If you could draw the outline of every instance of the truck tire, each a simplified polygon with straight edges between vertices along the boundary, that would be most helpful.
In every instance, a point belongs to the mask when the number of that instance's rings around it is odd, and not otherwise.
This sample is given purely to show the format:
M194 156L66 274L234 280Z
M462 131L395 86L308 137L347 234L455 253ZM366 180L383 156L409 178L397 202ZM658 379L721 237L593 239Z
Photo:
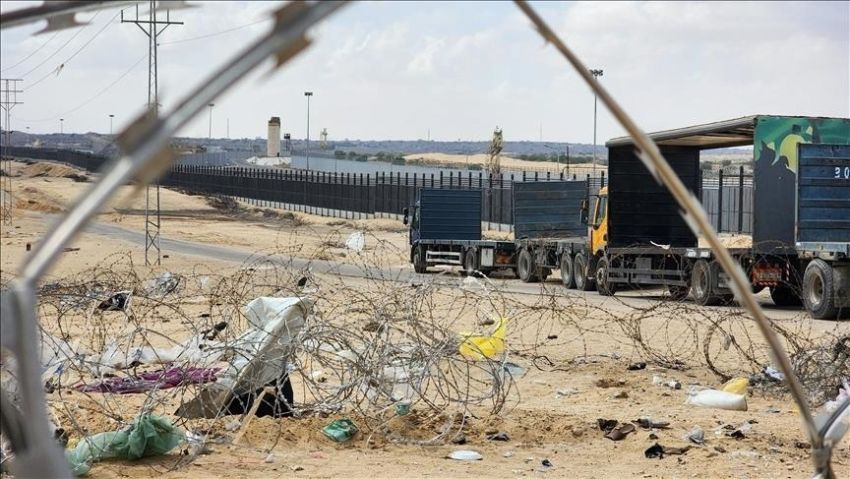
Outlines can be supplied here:
M534 263L533 257L528 249L522 249L519 255L517 263L517 272L520 279L524 282L529 283L538 281L538 277Z
M608 276L609 262L608 258L602 257L597 261L597 265L595 273L596 283L596 288L598 293L603 296L613 296L616 291L616 285L609 282Z
M593 291L595 288L595 284L594 280L588 278L587 263L587 259L584 253L579 253L575 255L573 262L573 266L576 288L582 291Z
M785 284L781 284L770 288L771 298L776 306L785 307L798 307L802 305L802 299L797 291L789 285Z
M838 310L833 292L834 292L835 284L832 267L827 263L820 259L815 259L809 263L805 271L803 281L803 301L806 309L814 319L832 319L837 316Z
M417 245L414 250L412 257L413 266L416 273L427 273L426 250L421 245Z
M475 276L478 272L478 257L477 252L474 248L470 248L464 255L463 262L463 269L464 273L468 276Z
M573 261L571 257L568 253L564 253L561 257L560 262L560 271L562 284L568 289L575 289L576 287L573 265Z
M716 269L711 267L708 261L704 259L699 259L694 264L691 271L691 290L695 302L700 305L705 306L717 305L721 303L723 298L715 294L713 285L716 283Z

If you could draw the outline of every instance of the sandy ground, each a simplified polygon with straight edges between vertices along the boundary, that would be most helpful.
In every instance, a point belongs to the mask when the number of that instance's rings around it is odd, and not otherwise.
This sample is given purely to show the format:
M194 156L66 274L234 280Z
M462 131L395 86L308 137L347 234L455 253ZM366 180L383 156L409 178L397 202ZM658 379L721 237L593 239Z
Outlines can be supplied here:
M434 165L451 165L462 168L468 165L478 165L485 167L489 158L488 154L480 154L466 155L439 153L422 153L418 154L405 155L405 159L419 161L423 164ZM550 172L556 175L562 171L567 174L566 163L559 164L555 162L539 162L523 160L515 158L503 156L500 163L503 170L518 171L529 171ZM571 164L569 168L569 174L576 174L579 178L593 172L592 164L587 163ZM597 172L602 171L607 172L607 167L603 165L597 165Z
M479 414L463 429L467 444L423 446L392 440L364 429L349 442L336 445L318 431L341 414L293 419L257 418L248 426L242 443L233 445L234 432L223 432L223 443L210 445L211 452L190 462L177 453L135 461L105 461L94 466L90 477L237 478L298 477L574 477L591 478L698 477L715 478L810 477L811 467L798 413L786 394L752 388L746 412L698 408L684 404L688 385L719 387L721 380L700 363L700 345L687 335L723 318L736 323L756 345L761 343L753 326L733 307L706 308L657 302L644 296L626 294L612 298L561 290L554 278L547 284L557 295L500 293L489 307L459 307L455 301L463 297L463 277L443 273L446 282L430 311L458 331L476 329L476 319L496 308L511 314L508 333L510 360L528 369L507 407L497 415ZM364 261L347 255L345 248L322 246L329 237L342 242L352 231L365 230L376 243L370 260L383 265L404 264L404 231L383 220L331 224L338 220L302 215L282 217L248 210L226 212L209 206L205 199L163 190L163 234L199 242L232 246L253 251L284 251L313 258L325 251L338 261ZM2 232L2 278L7 281L27 255L26 243L35 244L49 225L47 213L60 212L87 184L63 177L76 171L30 171L18 166L21 176L16 179L14 225ZM240 265L212 258L166 252L162 267L145 267L139 245L91 234L82 234L52 267L48 281L101 265L133 263L133 270L144 277L167 271L192 277L200 270L225 278L240 274ZM57 416L66 420L69 407L83 429L70 428L72 438L120 427L105 412L104 404L120 411L127 421L143 403L145 395L95 397L52 395L50 400ZM377 299L409 286L358 279L317 276L327 311L346 311L356 299L335 294L335 290L362 291ZM418 404L408 416L388 418L390 428L402 437L434 437L446 419ZM628 422L643 416L671 422L669 429L638 430L622 441L607 440L596 425L598 417ZM141 209L144 199L127 200L131 187L122 189L123 199L106 206L96 221L116 223L129 229L141 230L144 224L135 210ZM785 327L815 334L850 334L848 323L812 322L795 311L769 310ZM706 431L706 445L693 447L684 455L647 460L642 452L657 441L666 446L686 446L685 434L696 425ZM166 310L143 320L170 340L180 340L188 328ZM649 352L687 358L688 369L666 369L651 361L645 370L627 371L628 363L645 359ZM850 477L850 440L845 439L833 454L837 477ZM725 424L739 425L749 420L751 428L742 440L726 437L719 428ZM482 461L464 462L447 459L445 455L460 448L481 452ZM714 358L727 370L750 371L736 356L719 354ZM635 346L624 333L634 326L642 331L648 351ZM170 418L179 397L167 397L154 411ZM654 375L681 382L683 389L676 390L652 383ZM51 330L57 327L55 318L42 311L41 323ZM507 432L509 442L490 441L485 437L494 432ZM204 310L203 303L181 305L192 316ZM366 420L351 412L344 414L362 425ZM71 325L72 334L83 335L84 329ZM79 341L94 345L95 339L80 337Z

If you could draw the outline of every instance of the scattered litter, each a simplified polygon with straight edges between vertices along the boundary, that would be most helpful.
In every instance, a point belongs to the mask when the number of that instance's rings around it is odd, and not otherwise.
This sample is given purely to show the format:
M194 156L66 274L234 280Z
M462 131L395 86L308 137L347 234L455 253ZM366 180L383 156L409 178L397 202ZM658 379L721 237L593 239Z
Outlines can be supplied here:
M549 334L547 337L548 340L551 340L558 339L558 335L554 334Z
M785 381L785 375L781 372L770 366L765 366L762 371L762 375L763 374L770 379L777 382L781 382Z
M274 461L274 454L272 453L270 453L264 458L263 462L266 463L273 463Z
M395 403L395 407L396 413L398 416L405 416L410 413L411 401L407 400L402 400Z
M747 389L749 384L749 379L744 377L739 377L728 380L720 389L725 392L742 395L747 393Z
M294 466L290 466L290 468L293 472L297 472L305 470L304 469L304 467L299 465L292 465Z
M705 443L705 434L703 429L699 426L695 426L694 428L689 431L685 437L687 440L695 444L702 445Z
M635 362L637 363L632 363L627 366L627 370L631 371L642 370L646 368L647 364L644 362Z
M615 428L619 423L619 421L615 419L609 419L597 418L597 424L600 430L607 433Z
M461 355L468 359L475 360L492 359L504 353L507 321L506 318L499 317L497 324L491 335L476 335L472 333L460 332L461 341L458 350Z
M632 422L645 429L664 429L669 427L670 423L666 421L661 421L655 420L650 417L642 417Z
M512 457L515 454L511 451L506 451L508 452L503 453L503 457L508 458Z
M454 437L451 442L454 444L459 445L463 445L467 443L467 439L465 435L461 433Z
M177 367L144 373L135 376L110 378L95 383L76 386L74 389L83 392L94 392L124 394L147 392L156 389L168 389L187 384L203 384L215 381L219 368L184 368Z
M63 250L63 252L67 253L68 252L73 252L80 251L80 248L78 247L65 247Z
M365 236L363 232L358 231L353 233L349 236L345 242L346 247L351 250L359 252L364 250L365 244Z
M675 390L679 390L683 387L682 386L680 382L674 379L669 381L664 384L671 389Z
M620 391L612 397L615 399L625 399L629 397L629 396L628 392L623 390L624 391Z
M765 411L768 413L777 414L775 413L779 413L782 411L779 409L774 407L770 407Z
M116 293L115 293L105 300L98 304L97 309L100 311L126 311L130 306L132 291L121 291Z
M843 404L843 402L850 400L850 385L845 378L843 382L843 387L839 388L838 393L834 400L827 401L824 406L824 412L831 413L838 409L839 405Z
M661 248L665 250L669 250L671 247L671 245L669 244L659 244L652 241L649 242L654 246Z
M659 438L657 434L653 433L651 433L648 435L648 439L653 440L657 440Z
M527 369L521 366L514 363L509 362L505 362L501 368L508 373L514 378L521 378L527 373Z
M619 441L623 439L636 430L635 426L628 423L624 423L606 433L604 437L605 437L614 441Z
M738 439L742 439L746 438L746 433L749 433L752 429L753 420L746 421L737 426L729 424L724 424L715 430L715 434Z
M358 432L358 428L353 421L347 418L344 418L333 421L322 429L322 433L329 438L337 442L345 442L349 440Z
M173 292L177 289L180 284L180 277L166 271L154 278L145 282L144 285L145 292L149 295L154 296L164 296Z
M711 408L715 408L727 410L746 411L747 407L746 396L727 392L707 389L700 391L693 395L688 396L686 403L694 406Z
M682 447L674 447L662 446L664 454L671 455L682 455L686 453L691 448L690 444Z
M542 465L545 467L553 467L553 466L552 462L548 459L543 459L542 461Z
M458 450L450 453L447 457L451 459L463 461L473 461L482 460L483 456L476 451L468 450Z
M166 454L183 441L185 436L177 431L167 419L153 414L145 413L137 417L129 427L117 432L105 432L86 437L80 440L74 449L65 451L66 457L74 474L78 476L86 475L90 470L92 462L96 462L108 458L120 458L134 460L144 457Z
M645 450L645 457L649 459L654 458L659 458L659 459L663 458L664 453L664 449L657 441L654 445Z
M461 288L468 291L480 291L486 289L485 284L477 278L473 276L466 276L461 283Z
M510 438L508 434L504 432L498 432L500 433L492 434L487 436L487 440L494 441L506 442L510 440Z
M285 359L292 349L292 338L300 332L304 324L304 319L312 307L312 301L305 298L283 298L261 297L249 302L245 309L245 315L250 326L248 330L236 339L230 346L234 353L229 365L220 375L216 382L204 387L194 399L181 405L176 414L188 418L213 418L221 414L244 414L252 405L255 399L260 398L262 404L256 415L280 417L291 414L291 406L294 402L292 386L289 380ZM274 396L270 397L266 390L269 386L274 390Z

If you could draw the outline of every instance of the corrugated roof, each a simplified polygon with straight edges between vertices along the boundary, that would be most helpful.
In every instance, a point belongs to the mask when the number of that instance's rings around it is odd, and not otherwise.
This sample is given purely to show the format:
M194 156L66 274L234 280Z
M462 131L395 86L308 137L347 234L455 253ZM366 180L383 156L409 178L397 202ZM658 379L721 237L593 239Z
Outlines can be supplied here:
M756 118L760 115L754 115L734 119L699 125L650 133L649 135L658 145L699 147L701 149L718 148L751 145L753 142ZM607 148L630 145L635 144L630 136L613 138L606 143Z

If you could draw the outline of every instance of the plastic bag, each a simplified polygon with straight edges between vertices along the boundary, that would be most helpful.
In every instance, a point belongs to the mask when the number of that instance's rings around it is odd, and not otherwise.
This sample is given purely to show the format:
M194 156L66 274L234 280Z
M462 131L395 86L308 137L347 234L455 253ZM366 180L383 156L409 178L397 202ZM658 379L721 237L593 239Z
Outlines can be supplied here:
M184 440L184 435L177 430L166 418L152 414L143 414L138 416L130 427L122 431L101 433L81 439L73 450L66 450L65 454L73 473L77 476L84 476L90 471L91 463L110 458L119 458L133 460L145 457L165 454L174 448Z
M695 395L688 397L687 404L700 407L719 408L717 409L744 411L748 410L746 396L723 391L711 390L703 390Z

